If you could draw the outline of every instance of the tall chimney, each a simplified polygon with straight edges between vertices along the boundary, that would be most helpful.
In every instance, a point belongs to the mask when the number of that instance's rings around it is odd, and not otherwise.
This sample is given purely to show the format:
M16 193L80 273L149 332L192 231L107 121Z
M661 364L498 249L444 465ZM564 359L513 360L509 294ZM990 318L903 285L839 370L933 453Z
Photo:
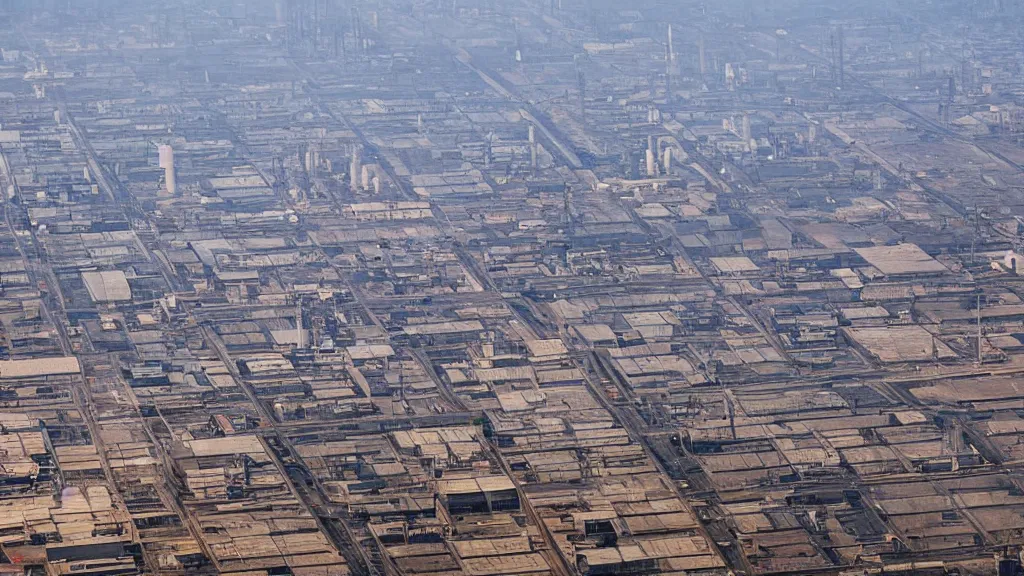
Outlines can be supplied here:
M358 146L353 147L350 169L350 186L352 192L358 192L360 189L361 165L360 158L360 150Z
M700 73L702 81L706 79L706 60L705 43L704 38L702 35L699 39L699 65Z
M844 36L843 29L840 25L837 32L838 56L838 84L840 89L844 88L844 82L845 78L844 69Z
M166 187L167 191L171 196L176 195L176 178L174 160L174 153L173 148L169 145L159 145L158 149L159 159L159 166L164 170Z
M674 48L673 43L673 29L671 23L668 26L668 33L667 38L669 54L669 58L670 62L675 60Z

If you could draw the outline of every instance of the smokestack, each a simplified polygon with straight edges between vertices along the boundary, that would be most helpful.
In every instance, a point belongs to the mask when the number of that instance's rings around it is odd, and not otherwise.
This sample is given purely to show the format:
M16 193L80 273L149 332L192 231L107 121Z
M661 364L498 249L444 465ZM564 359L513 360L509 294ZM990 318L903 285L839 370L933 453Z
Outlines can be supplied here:
M578 69L577 74L578 88L579 100L578 104L581 117L584 124L586 123L585 94L586 84L584 73Z
M982 344L983 338L982 334L981 311L981 295L980 292L977 296L977 361L979 365L983 362L983 355Z
M176 195L176 179L173 148L169 145L161 145L158 147L159 161L159 166L164 170L165 178L165 183L167 191L171 196Z
M361 21L360 21L358 8L353 6L351 9L351 14L350 18L354 44L358 53L361 49L362 42L361 25Z
M665 58L666 62L665 79L666 77L666 103L671 104L672 100L672 64L673 56L670 52L670 47L666 47L666 54Z
M581 67L579 55L574 55L574 65L577 79L578 99L578 105L581 119L585 126L586 121L585 98L586 86L586 82L585 75Z
M530 151L530 164L532 169L536 169L538 165L537 159L538 151L535 133L535 126L531 123L528 128L528 139Z
M514 60L518 63L522 62L522 42L520 33L518 29L518 25L515 25L515 47Z
M297 298L296 303L296 314L295 318L296 324L296 348L303 348L304 333L303 335L302 322L303 317L302 310L302 303L301 298Z
M843 28L840 26L837 33L838 53L838 80L840 89L844 88L845 75L844 72L844 39Z
M353 148L350 169L350 186L352 192L358 192L360 189L361 165L360 160L360 151L358 146Z
M675 59L674 49L673 42L673 29L671 24L669 24L667 38L668 46L669 62L673 62Z
M705 43L704 38L702 35L699 39L699 68L702 81L706 79L706 60Z

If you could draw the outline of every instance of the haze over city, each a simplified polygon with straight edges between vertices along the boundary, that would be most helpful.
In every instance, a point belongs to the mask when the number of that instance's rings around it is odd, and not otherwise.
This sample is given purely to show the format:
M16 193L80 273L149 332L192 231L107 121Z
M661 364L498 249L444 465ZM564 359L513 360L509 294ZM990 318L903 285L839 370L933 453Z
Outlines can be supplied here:
M703 576L1024 575L1024 0L136 0L0 0L0 576Z

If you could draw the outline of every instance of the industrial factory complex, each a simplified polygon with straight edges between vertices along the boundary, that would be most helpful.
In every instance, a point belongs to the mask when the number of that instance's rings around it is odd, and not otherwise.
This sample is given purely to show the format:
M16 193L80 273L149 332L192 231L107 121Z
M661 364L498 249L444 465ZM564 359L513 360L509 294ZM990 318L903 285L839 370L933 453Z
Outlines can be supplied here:
M1017 0L220 0L0 0L0 576L745 576L1020 575L1024 533L1024 2Z

